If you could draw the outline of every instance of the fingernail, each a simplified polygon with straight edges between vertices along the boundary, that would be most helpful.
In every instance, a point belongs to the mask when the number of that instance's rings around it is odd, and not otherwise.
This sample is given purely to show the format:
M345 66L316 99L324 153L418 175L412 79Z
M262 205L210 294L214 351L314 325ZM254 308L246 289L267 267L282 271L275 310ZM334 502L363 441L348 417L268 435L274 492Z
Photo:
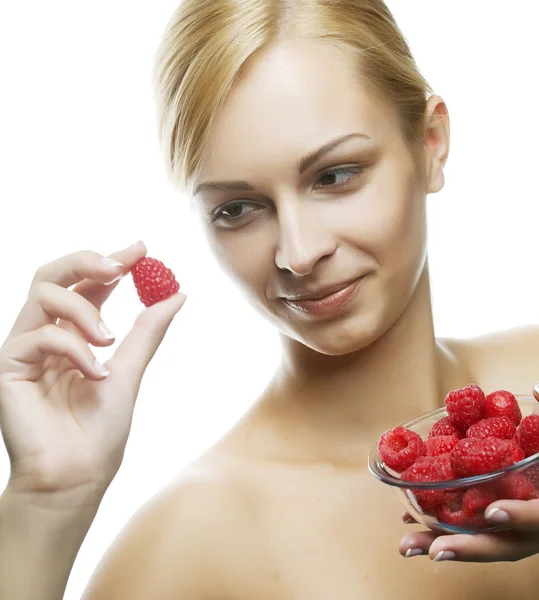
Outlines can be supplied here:
M110 281L103 284L103 285L108 286L118 281L124 277L124 273L121 273Z
M537 394L539 394L539 383L535 385L533 389L534 389Z
M415 519L414 519L411 517L407 518L404 522L406 524L412 524L416 523Z
M115 339L115 335L108 327L104 322L105 321L100 321L98 324L98 328L101 334L107 339Z
M406 558L417 556L423 554L423 550L420 548L409 548L406 552L404 556Z
M490 521L496 523L504 524L510 522L510 517L508 513L498 508L493 508L486 514L485 518Z
M95 362L95 366L100 375L104 376L105 377L109 375L110 375L110 371L96 359Z
M125 266L121 263L115 260L111 259L107 257L103 257L102 259L101 257L101 262L104 266L112 268L115 267L121 267Z
M440 551L433 560L433 562L438 562L452 560L454 559L456 555L454 552L450 551Z

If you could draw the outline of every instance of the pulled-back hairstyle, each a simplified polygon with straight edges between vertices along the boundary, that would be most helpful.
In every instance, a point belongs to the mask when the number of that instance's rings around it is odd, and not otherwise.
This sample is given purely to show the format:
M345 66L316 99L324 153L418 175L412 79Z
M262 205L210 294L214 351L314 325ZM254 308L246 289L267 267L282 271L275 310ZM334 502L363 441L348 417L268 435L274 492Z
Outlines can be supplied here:
M398 111L403 136L412 149L421 146L426 132L424 114L427 99L432 90L418 69L407 42L383 0L182 0L166 29L156 57L155 86L159 124L159 138L166 158L169 175L175 183L187 189L200 168L218 111L223 105L242 67L253 54L285 36L327 40L345 46L355 53L359 83L395 106Z

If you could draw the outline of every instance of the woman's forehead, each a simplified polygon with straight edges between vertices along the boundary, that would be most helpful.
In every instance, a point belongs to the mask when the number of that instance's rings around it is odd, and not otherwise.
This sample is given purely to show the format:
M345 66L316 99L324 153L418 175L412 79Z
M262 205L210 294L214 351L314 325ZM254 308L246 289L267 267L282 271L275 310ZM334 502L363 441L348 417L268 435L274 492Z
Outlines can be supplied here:
M318 41L296 40L281 43L258 55L245 67L217 117L206 160L202 170L203 177L208 170L226 169L235 163L243 164L256 162L257 157L265 162L277 153L286 152L291 161L340 135L362 133L373 139L378 139L394 131L398 124L396 110L391 110L361 86L352 55L330 44Z

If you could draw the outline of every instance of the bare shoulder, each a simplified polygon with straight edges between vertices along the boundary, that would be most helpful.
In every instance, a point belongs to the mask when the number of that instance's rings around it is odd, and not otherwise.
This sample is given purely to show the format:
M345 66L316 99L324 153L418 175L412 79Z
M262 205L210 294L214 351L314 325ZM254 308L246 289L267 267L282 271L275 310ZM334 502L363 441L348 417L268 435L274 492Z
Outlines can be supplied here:
M219 596L223 591L225 582L221 580L224 553L227 547L227 539L231 537L242 510L241 487L231 473L208 461L200 461L192 464L177 478L151 498L136 512L110 546L97 567L83 596L83 600L109 600L113 598L128 598L132 600L202 600Z
M474 381L486 390L493 391L497 389L508 389L514 393L531 394L532 387L539 382L539 325L525 325L482 335L468 339L460 339L445 338L440 341L467 370L473 374Z

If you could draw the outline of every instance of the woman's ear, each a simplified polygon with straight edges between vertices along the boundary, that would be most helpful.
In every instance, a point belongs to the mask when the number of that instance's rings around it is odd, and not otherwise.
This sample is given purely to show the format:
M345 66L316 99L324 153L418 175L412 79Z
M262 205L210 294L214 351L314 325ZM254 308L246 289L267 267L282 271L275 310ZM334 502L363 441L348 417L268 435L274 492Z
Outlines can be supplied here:
M435 193L439 191L443 188L445 181L443 170L448 157L450 144L450 126L448 110L443 100L440 96L434 95L429 98L426 106L425 113L428 125L427 131L424 142L426 150L426 157L427 193Z

